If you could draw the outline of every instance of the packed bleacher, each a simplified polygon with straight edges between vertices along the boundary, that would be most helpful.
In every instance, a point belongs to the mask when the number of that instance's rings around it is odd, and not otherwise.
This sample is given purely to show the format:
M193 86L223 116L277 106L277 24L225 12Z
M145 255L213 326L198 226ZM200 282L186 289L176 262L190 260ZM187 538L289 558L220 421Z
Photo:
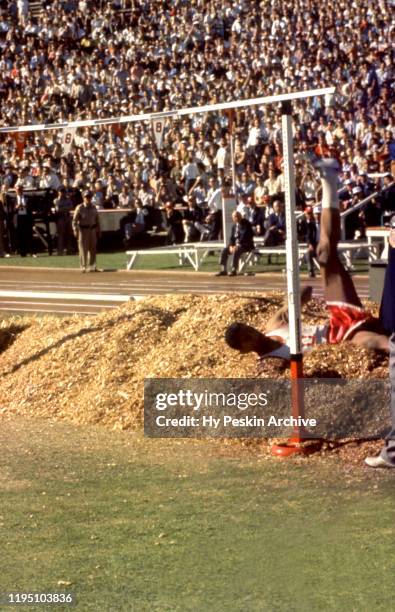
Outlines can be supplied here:
M293 107L298 209L319 204L319 182L308 161L310 156L335 157L341 162L340 198L345 212L372 194L378 194L347 217L347 238L362 237L367 226L383 224L395 209L393 178L395 171L394 24L393 0L329 0L323 4L307 0L234 1L172 0L127 0L92 2L72 0L41 1L41 11L25 0L1 2L0 15L0 127L62 122L71 120L113 117L181 108L336 85L336 94L295 101ZM0 227L5 239L12 220L10 192L20 185L24 192L42 190L51 193L51 210L57 217L80 202L80 190L91 189L94 203L99 209L129 209L124 238L130 247L140 231L166 228L170 243L219 237L220 231L221 192L232 179L229 114L207 113L167 121L161 150L157 148L149 122L95 126L77 130L70 147L65 147L62 130L0 135ZM255 233L271 241L285 238L272 230L275 211L284 200L280 109L273 105L238 109L233 116L235 186L239 211L253 223ZM13 249L5 242L0 255Z

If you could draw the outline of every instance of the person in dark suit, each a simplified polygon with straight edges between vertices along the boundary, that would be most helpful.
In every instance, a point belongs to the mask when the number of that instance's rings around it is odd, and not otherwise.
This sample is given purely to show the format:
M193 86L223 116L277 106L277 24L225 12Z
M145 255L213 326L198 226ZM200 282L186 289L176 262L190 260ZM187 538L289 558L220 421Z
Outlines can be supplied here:
M385 216L384 223L395 213L395 185L394 180L391 174L387 173L384 177L383 182L383 189L379 197L381 204L381 208Z
M182 223L185 236L185 242L191 242L201 239L201 234L207 230L203 225L203 210L197 205L195 197L192 195L188 195L188 208L183 213L183 218Z
M15 209L16 217L16 229L18 250L21 257L25 257L28 253L33 254L32 246L33 236L33 216L26 197L24 194L22 185L18 185L15 189L16 195Z
M264 246L276 246L285 242L286 233L284 207L283 203L276 199L273 204L273 212L268 217L265 224L266 231L264 237Z
M129 211L120 221L120 229L122 234L125 247L130 248L133 246L136 236L143 236L145 233L145 220L147 213L141 206L141 202L137 202L137 206L133 203Z
M253 198L249 196L247 200L247 209L246 216L247 220L251 223L254 235L257 236L263 236L264 232L264 212L261 207L258 207Z
M304 211L304 213L299 223L299 233L300 239L308 244L307 259L308 270L310 278L315 277L314 260L316 257L316 249L318 242L318 230L316 221L314 217L313 209L311 206L307 206Z
M390 413L391 411L391 430L387 436L385 441L385 445L377 457L367 457L364 462L371 467L384 467L395 468L395 214L391 220L390 225L389 250L388 265L386 271L383 293L380 310L380 320L385 330L391 334L389 340L389 374L391 386Z
M184 231L182 223L183 218L181 212L175 209L175 206L173 202L167 202L165 205L165 213L167 232L167 244L178 244L184 242Z
M247 219L243 218L240 212L234 211L232 214L233 225L232 227L229 245L223 249L221 254L220 263L222 270L215 275L218 276L223 276L227 275L227 264L229 256L231 256L231 271L228 276L236 276L238 265L241 255L254 249L253 232L251 224Z

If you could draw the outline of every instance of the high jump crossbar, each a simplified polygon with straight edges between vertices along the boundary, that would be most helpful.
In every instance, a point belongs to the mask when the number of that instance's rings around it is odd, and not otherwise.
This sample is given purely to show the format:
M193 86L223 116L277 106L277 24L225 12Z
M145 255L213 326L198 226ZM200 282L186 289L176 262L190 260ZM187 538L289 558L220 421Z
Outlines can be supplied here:
M201 106L151 113L144 113L133 115L126 115L119 117L111 117L100 119L89 119L66 122L17 126L0 127L0 133L29 132L55 130L61 130L67 128L80 128L93 126L108 125L122 123L130 123L144 121L153 121L156 119L180 117L194 114L234 109L246 107L281 103L308 98L334 94L336 88L332 87L318 89L247 99Z

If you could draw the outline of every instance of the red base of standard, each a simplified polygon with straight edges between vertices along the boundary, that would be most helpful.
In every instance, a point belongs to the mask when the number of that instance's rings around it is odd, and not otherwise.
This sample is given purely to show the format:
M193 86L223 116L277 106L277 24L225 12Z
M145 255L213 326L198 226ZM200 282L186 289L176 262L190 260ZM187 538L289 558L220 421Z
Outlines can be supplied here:
M271 454L278 457L288 457L297 454L306 456L317 452L321 449L323 441L321 440L305 440L289 439L287 442L276 444L271 447Z
M313 440L308 438L308 433L302 426L294 429L293 436L286 442L271 446L271 454L278 457L287 457L298 454L306 456L318 451L322 445L322 440ZM303 377L303 367L302 354L291 356L290 371L291 369L291 394L292 416L296 418L304 416L304 393L303 384L300 384Z

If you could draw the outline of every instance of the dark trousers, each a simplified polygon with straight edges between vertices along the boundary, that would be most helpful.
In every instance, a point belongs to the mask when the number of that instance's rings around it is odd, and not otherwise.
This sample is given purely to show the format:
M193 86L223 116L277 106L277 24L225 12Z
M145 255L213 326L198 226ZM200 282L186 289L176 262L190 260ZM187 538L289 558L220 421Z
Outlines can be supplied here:
M58 254L62 254L66 250L69 255L72 251L73 235L70 215L66 214L67 215L59 215L56 223L57 225L57 248Z
M2 217L0 215L0 257L4 257L5 253L5 249L4 232L4 225Z
M313 244L314 248L313 250L308 250L306 255L307 257L307 264L308 272L312 274L315 274L315 270L314 257L315 259L317 255L316 252L316 246L314 245Z
M209 240L216 240L220 239L222 232L222 210L214 212L213 215L213 220L210 226L210 229Z
M33 226L32 221L30 215L17 215L17 229L16 227L17 235L18 251L21 256L24 257L29 253L32 254L32 244L33 236L32 238Z
M277 246L284 243L284 239L283 235L279 232L277 228L267 229L263 238L263 242L264 246Z
M381 453L382 458L395 465L395 333L392 334L389 340L390 346L389 371L391 390L390 408L391 414L391 430L386 439L385 445Z
M226 247L222 250L220 260L220 264L226 271L227 263L229 256L231 257L231 270L237 271L240 258L242 254L250 251L251 249L244 248L240 246L236 246L236 247L233 253L230 253L229 247Z
M178 244L184 242L185 234L184 235L184 230L181 223L177 224L175 224L169 227L168 226L167 239L167 244L169 245L174 244Z

